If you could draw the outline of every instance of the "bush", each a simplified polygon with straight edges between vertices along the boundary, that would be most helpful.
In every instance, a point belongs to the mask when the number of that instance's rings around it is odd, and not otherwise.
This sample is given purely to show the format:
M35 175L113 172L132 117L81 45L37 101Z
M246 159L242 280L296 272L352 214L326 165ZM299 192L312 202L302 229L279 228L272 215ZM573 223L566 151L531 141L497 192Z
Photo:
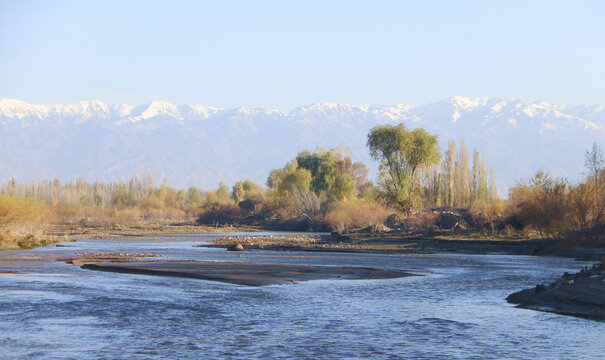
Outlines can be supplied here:
M0 227L4 227L16 224L40 223L49 219L50 215L49 209L40 201L27 198L22 198L6 195L0 195Z
M437 208L437 211L426 209L411 209L410 211L403 213L397 213L390 215L386 221L386 226L396 229L405 230L425 230L437 225L441 213Z
M25 234L13 232L12 231L0 230L0 249L30 249L39 246L43 246L55 243L70 240L66 237L50 236L40 233L32 234L34 233Z
M386 219L392 212L376 202L362 199L354 199L356 200L341 201L334 204L325 217L325 221L332 230L340 233L352 230L365 228L374 225L382 225Z
M207 225L220 225L231 224L236 223L240 218L241 214L241 210L238 205L232 204L213 204L206 207L196 221L200 224Z
M489 228L492 234L496 233L496 229L502 225L507 217L507 209L503 200L497 200L488 203L480 202L473 204L470 210L473 222L476 228L484 229Z

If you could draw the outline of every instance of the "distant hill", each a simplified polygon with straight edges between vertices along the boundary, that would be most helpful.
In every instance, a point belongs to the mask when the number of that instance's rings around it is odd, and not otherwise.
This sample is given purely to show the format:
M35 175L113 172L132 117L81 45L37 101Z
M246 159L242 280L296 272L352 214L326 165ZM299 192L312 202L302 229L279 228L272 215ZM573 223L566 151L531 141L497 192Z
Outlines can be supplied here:
M464 138L470 151L475 147L492 158L501 196L519 179L529 177L540 167L554 175L578 179L584 170L584 155L594 141L605 144L605 107L597 105L561 105L538 102L531 103L515 99L452 97L426 105L360 106L338 103L320 103L285 111L270 109L226 109L197 105L175 105L161 100L138 106L120 104L110 105L97 101L84 101L70 105L35 105L12 99L0 99L0 180L5 181L13 176L19 181L78 178L108 180L131 177L135 172L154 171L158 182L165 177L170 185L182 187L193 185L206 189L213 188L220 182L231 185L237 180L248 178L263 184L270 170L282 166L301 150L342 145L352 150L354 158L369 165L375 178L377 165L371 161L365 144L368 131L377 124L404 122L408 128L422 127L439 136L443 149L449 140Z

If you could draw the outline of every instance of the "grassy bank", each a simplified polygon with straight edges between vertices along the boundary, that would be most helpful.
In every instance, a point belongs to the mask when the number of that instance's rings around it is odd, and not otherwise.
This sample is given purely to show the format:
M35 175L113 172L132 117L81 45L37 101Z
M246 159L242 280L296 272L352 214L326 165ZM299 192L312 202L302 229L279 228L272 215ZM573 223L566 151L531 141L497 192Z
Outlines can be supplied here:
M258 228L247 226L235 226L231 225L217 226L205 226L190 222L177 222L152 220L152 221L141 220L136 222L107 224L106 225L77 223L67 224L60 224L50 225L47 230L49 234L58 236L81 237L100 239L109 237L132 236L160 235L179 234L201 234L224 233L236 232L257 231Z
M57 243L70 241L68 237L64 236L41 234L27 234L17 233L5 230L0 231L0 250L15 250L30 249L41 246L44 246Z

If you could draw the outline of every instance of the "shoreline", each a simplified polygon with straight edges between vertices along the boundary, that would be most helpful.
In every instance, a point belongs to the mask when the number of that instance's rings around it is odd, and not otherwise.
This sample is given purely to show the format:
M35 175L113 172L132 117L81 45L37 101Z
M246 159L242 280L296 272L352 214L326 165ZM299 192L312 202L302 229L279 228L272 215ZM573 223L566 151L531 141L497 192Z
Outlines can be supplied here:
M336 252L357 252L403 254L447 252L447 253L478 254L527 255L538 256L558 256L587 261L598 261L605 256L605 247L571 247L563 240L539 239L527 239L511 237L482 237L479 233L463 234L452 231L444 231L429 235L417 232L396 231L372 233L368 231L343 234L333 233L311 241L293 242L289 240L292 236L313 237L317 233L297 232L286 229L270 229L252 226L207 226L189 222L178 223L165 221L147 221L129 225L93 226L84 223L53 225L44 232L45 236L62 239L54 244L69 243L75 238L106 239L104 238L154 236L186 234L224 234L240 232L285 232L295 234L277 240L257 235L246 236L242 235L220 242L215 241L211 244L198 246L214 248L227 248L241 242L245 250ZM0 249L0 252L25 249L16 247ZM219 239L225 240L228 236Z
M538 284L535 288L522 290L509 295L506 300L510 303L516 304L518 307L541 311L551 312L563 315L580 317L594 320L605 321L605 264L596 264L591 268L586 268L578 273L572 274L565 273L562 277L553 282Z
M405 254L419 254L445 252L449 253L478 254L524 255L537 256L556 256L572 258L585 261L598 261L605 256L605 248L596 248L580 247L570 248L562 247L560 241L532 239L526 240L505 240L445 239L441 237L410 237L402 233L392 233L378 234L359 233L342 235L335 234L325 235L270 236L249 235L227 236L214 240L209 244L199 245L199 247L220 248L229 248L240 244L244 250L297 251L323 252L327 251L342 252L359 252Z

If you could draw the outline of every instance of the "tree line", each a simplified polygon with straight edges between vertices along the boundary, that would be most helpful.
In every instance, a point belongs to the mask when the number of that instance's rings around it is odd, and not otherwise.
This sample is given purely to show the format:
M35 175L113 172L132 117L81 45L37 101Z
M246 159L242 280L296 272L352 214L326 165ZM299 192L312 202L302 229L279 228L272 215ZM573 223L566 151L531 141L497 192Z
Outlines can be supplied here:
M462 137L457 151L455 141L449 140L442 160L437 137L421 129L407 130L404 124L394 125L380 125L370 131L367 144L372 158L379 161L379 176L378 183L383 199L388 203L404 211L414 207L439 207L443 206L460 207L470 207L476 203L487 203L498 199L493 169L489 170L489 184L485 156L474 149L472 169L469 165L469 152Z
M179 189L168 186L165 181L158 186L152 173L138 174L129 180L107 183L79 180L63 182L59 180L21 183L12 179L0 187L0 226L6 226L8 220L2 225L2 216L14 223L19 220L9 214L23 214L20 219L37 219L15 209L34 209L39 213L51 213L56 221L73 221L82 217L105 218L109 222L146 220L197 221L206 225L244 224L301 230L329 230L344 231L380 226L392 215L443 208L464 209L472 217L471 226L484 229L486 224L492 233L503 229L536 233L542 237L568 237L572 234L600 234L605 221L605 186L603 153L597 144L586 154L585 163L589 173L584 182L575 185L564 179L556 179L541 171L510 189L508 200L499 200L493 168L487 168L486 155L474 149L471 155L462 137L458 144L450 139L445 150L441 151L437 137L422 129L407 129L404 124L375 126L368 134L367 145L372 159L378 162L379 173L375 183L368 178L369 170L365 164L354 160L352 152L343 147L302 151L282 167L270 171L264 186L247 179L238 181L231 187L221 184L214 190L204 190L194 187Z

